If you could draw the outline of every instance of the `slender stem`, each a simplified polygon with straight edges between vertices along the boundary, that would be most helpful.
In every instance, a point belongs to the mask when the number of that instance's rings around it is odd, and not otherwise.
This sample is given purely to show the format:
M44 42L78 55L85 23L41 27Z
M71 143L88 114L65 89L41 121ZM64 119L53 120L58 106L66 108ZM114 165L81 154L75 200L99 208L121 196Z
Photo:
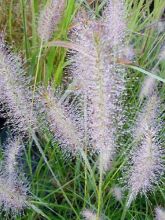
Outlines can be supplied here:
M32 100L32 106L33 108L34 96L36 88L37 80L37 79L39 71L39 67L42 51L43 45L43 41L41 41L39 52L38 56L36 69L34 83L33 91Z
M43 158L43 159L47 166L54 179L59 187L65 198L67 202L74 212L78 220L79 219L80 219L76 211L71 203L68 198L61 185L59 181L55 175L50 165L49 164L49 163L46 157L44 152L41 147L35 134L36 133L32 133L32 137L35 142L36 145Z
M94 187L96 190L97 192L96 180L95 182L95 177L91 168L90 164L86 155L84 151L80 148L79 150L80 152L80 156L81 154L82 158L84 161L86 165L86 167L87 167L91 177L92 181L94 185Z
M130 192L128 196L128 200L127 198L123 211L121 218L121 220L125 220L126 215L129 208L133 200L133 194Z
M126 215L128 208L127 210L127 206L125 206L121 217L121 220L125 220Z
M35 47L37 40L36 31L37 27L36 29L36 23L35 8L35 4L34 0L29 1L31 2L31 6L32 20L32 37L33 47Z
M30 115L31 113L31 118L33 114L33 112L34 99L36 87L38 74L39 70L39 66L42 52L43 45L43 41L41 41L40 47L38 55L37 64L35 75L34 84L32 96L31 111Z
M25 46L26 56L26 60L28 60L29 55L28 46L28 42L27 31L26 22L26 18L25 9L24 0L21 0L22 13L23 21L23 27L24 31L22 32L24 32L25 42Z
M87 158L87 97L88 96L84 95L84 123L85 137L84 144L85 142L85 154ZM84 202L84 206L85 208L85 203L87 196L87 166L85 162L84 168L85 178L85 182L84 197L85 197Z
M101 157L102 159L102 155L100 154L102 154L100 151L99 160L99 175L100 173L99 180L99 184L98 188L99 186L98 193L98 200L97 215L97 220L99 220L99 218L101 213L102 205L102 191L103 177L103 165Z
M38 55L37 63L35 75L34 83L32 96L31 111L31 118L33 114L33 112L34 99L36 87L37 81L39 71L39 67L42 51L43 45L43 41L41 41L41 42ZM31 3L32 5L32 2Z
M10 4L9 13L9 20L8 18L9 28L10 39L12 42L12 10L13 4L13 0L11 0Z

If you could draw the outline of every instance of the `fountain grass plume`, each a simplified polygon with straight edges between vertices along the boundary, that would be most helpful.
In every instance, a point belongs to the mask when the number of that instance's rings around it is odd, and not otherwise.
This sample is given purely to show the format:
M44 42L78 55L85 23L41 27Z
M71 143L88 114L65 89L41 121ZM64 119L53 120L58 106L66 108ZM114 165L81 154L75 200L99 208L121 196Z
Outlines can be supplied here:
M32 93L30 87L30 79L25 76L25 72L22 66L21 58L9 50L4 41L3 38L0 38L0 103L2 104L1 113L8 119L6 123L12 124L12 130L19 133L26 134L32 129L35 129L37 127L37 123L35 113L33 110L31 102Z
M41 12L38 21L38 34L42 41L45 42L49 41L49 40L52 36L53 32L56 30L58 25L60 21L65 8L66 2L65 0L50 0L45 7Z
M77 20L81 23L75 31L73 36L73 41L77 44L82 46L83 53L76 52L71 58L72 64L72 71L73 79L78 82L78 91L81 96L86 107L86 118L85 123L87 128L87 132L90 140L90 146L92 146L92 151L100 153L100 161L102 164L104 171L108 170L111 166L111 162L114 157L116 149L116 136L117 130L120 126L122 113L122 101L121 97L125 90L125 68L118 63L118 61L123 55L123 48L127 45L125 44L126 32L126 25L124 15L124 9L123 2L119 1L109 1L103 13L104 17L98 20L90 18L87 22L81 21L81 17L79 13ZM115 8L115 12L111 10ZM88 57L84 55L88 53Z
M142 109L138 115L135 125L133 129L134 140L139 141L142 137L143 135L145 130L149 130L148 129L152 124L152 127L157 127L156 125L158 114L159 116L160 100L156 92L155 92L150 96L149 96L144 104L143 108Z
M3 176L0 176L0 205L3 209L5 211L8 213L10 213L14 216L15 215L21 214L21 213L27 206L27 186L23 183L19 181L10 182L12 181Z
M131 159L128 174L128 187L130 192L127 206L129 207L132 202L136 197L139 193L144 194L153 189L154 185L158 182L164 171L163 154L163 149L161 145L161 140L157 137L160 131L160 127L158 124L159 108L160 106L156 104L160 102L156 94L151 97L149 97L145 106L144 107L143 112L139 114L138 123L135 125L138 136L138 142L136 148L132 151L131 155ZM134 139L137 141L137 134Z
M3 210L12 214L12 215L19 214L27 207L28 191L28 187L26 182L25 184L25 178L23 178L23 173L21 173L20 168L19 166L18 168L18 159L24 147L20 140L20 138L16 138L12 139L9 139L5 145L5 157L1 171L0 178L0 205L3 209Z
M127 31L126 16L125 11L126 13L124 2L123 0L108 0L106 7L103 13L103 20L105 27L106 25L107 34L106 38L107 37L110 43L112 49L114 49L121 50L123 46L123 41L125 41L126 31ZM109 31L111 32L108 33L108 30Z
M51 132L54 136L54 140L59 143L61 147L67 154L72 153L70 154L74 155L79 152L79 148L82 148L83 136L83 130L81 125L82 121L81 122L81 117L78 112L78 108L77 108L73 110L70 103L66 100L63 100L61 103L60 96L60 92L56 91L51 87L50 86L47 88L40 88L38 93L39 93L40 106L39 108L41 112L42 113L43 113Z
M139 193L145 194L146 193L152 189L155 184L156 184L163 172L164 168L162 155L163 151L160 144L156 139L157 135L154 130L150 130L146 131L145 130L145 135L140 145L134 153L132 157L131 161L133 165L130 174L128 184L130 190L130 194L128 204L131 204L132 200L134 200L138 194Z
M8 139L7 144L6 142L5 153L4 165L5 175L6 175L11 179L14 177L12 176L17 176L18 161L18 157L19 159L22 153L23 148L24 150L24 146L23 144L19 138L14 138L12 139Z

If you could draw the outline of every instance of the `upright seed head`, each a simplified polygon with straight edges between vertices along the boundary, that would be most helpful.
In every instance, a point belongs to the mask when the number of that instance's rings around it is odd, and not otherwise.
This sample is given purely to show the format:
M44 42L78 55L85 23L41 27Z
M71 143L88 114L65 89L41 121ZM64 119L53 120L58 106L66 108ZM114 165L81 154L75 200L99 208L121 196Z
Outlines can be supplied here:
M16 138L14 139L8 140L7 144L6 142L5 153L5 158L4 165L5 175L9 176L8 177L8 178L13 179L13 177L17 176L18 161L17 161L21 154L21 150L22 151L24 147L21 142L20 139Z
M160 102L159 98L156 93L153 93L152 96L148 97L147 101L144 107L141 112L140 112L136 121L135 127L133 132L134 136L134 138L136 141L140 140L143 135L145 130L149 130L147 129L151 127L156 127L156 123L159 111Z
M104 14L104 21L103 21L106 26L106 28L108 36L106 36L110 39L107 39L111 42L111 46L112 48L114 47L120 49L123 43L124 38L125 39L127 27L126 28L125 15L125 6L123 0L109 0L105 9Z
M4 164L2 167L0 178L0 206L4 208L5 211L10 212L13 214L17 214L21 212L27 205L27 196L28 188L26 184L23 182L21 177L22 175L19 169L19 173L18 171L18 166L17 161L23 146L20 141L21 140L16 138L12 140L10 138L7 143L5 149L5 157Z
M62 16L63 11L64 12L66 1L64 0L50 0L50 1L45 7L43 11L41 12L38 23L38 33L41 40L46 42L52 37L52 33L56 30Z
M77 111L74 112L71 107L68 106L65 102L61 103L60 98L54 92L53 88L49 87L47 88L49 89L43 89L45 88L40 89L39 95L40 99L41 107L41 111L44 112L48 124L52 133L53 133L55 140L59 142L63 150L74 154L77 153L82 146L83 130L81 130L81 119Z
M83 51L86 53L76 53L72 58L73 63L72 70L73 78L79 82L79 92L83 98L86 109L86 125L88 134L90 137L92 147L94 151L100 152L100 161L101 159L105 171L109 168L115 152L115 133L118 128L122 110L121 105L121 96L125 88L124 72L125 72L124 68L120 66L117 62L123 51L125 35L125 23L123 15L123 4L119 1L109 1L103 20L96 21L91 19L87 22L81 22L82 26L77 29L73 40L79 45L83 46ZM90 56L85 56L84 54L88 54ZM115 9L115 12L112 10Z
M12 182L7 178L3 176L0 176L0 206L7 212L9 212L14 215L15 214L20 214L27 205L27 188L22 182L18 181Z
M149 129L147 129L149 130L145 131L144 137L140 145L136 151L133 154L131 163L133 164L130 173L130 175L128 183L130 190L131 195L130 198L131 200L135 198L136 197L138 193L145 193L150 190L151 190L153 186L158 180L162 174L164 168L163 164L162 151L161 147L159 143L156 139L157 135L154 128L153 130Z
M147 101L142 113L139 114L138 122L136 126L137 131L135 137L136 141L138 136L138 145L136 150L132 153L131 158L131 167L129 167L129 176L128 185L130 192L129 200L127 205L129 206L139 193L145 193L153 188L154 184L159 180L164 170L163 157L162 158L163 153L163 149L162 149L160 140L158 139L159 127L157 121L159 109L159 105L156 104L159 103L158 95L154 94Z
M35 114L32 108L31 99L31 91L29 87L29 79L25 77L23 67L22 69L22 64L21 59L10 51L5 44L3 39L1 37L0 42L0 103L2 104L3 108L0 112L5 112L5 116L9 119L8 122L13 124L13 130L19 132L26 133L31 129L35 129L37 125Z

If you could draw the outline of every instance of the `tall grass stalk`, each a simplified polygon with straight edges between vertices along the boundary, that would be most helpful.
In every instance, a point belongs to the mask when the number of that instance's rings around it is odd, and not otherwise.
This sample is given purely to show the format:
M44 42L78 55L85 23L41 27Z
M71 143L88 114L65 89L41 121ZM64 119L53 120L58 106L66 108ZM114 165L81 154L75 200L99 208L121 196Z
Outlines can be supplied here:
M36 89L38 74L39 74L40 62L42 54L43 44L45 42L41 41L38 54L37 61L36 69L34 81L33 90L32 105L33 107L34 98Z

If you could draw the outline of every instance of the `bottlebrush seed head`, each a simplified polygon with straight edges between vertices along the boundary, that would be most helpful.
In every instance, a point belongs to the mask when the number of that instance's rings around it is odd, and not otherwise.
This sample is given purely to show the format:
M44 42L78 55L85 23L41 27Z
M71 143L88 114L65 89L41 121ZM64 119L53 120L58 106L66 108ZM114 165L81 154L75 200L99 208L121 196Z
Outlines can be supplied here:
M57 26L59 23L65 8L66 2L65 0L50 0L50 1L45 7L41 13L38 22L38 34L41 39L41 40L46 42L52 37L52 33L57 29Z
M156 215L155 220L165 220L165 209L159 207L158 206L155 210Z
M140 113L139 113L135 126L133 130L134 130L133 132L135 140L137 141L141 139L143 135L145 130L149 130L147 129L151 127L157 127L156 124L157 118L159 113L160 101L160 100L156 93L153 93L152 96L148 97L148 98L144 107Z
M3 107L0 112L5 112L5 116L9 119L8 122L13 125L13 130L17 132L26 133L31 129L35 129L37 125L35 114L33 110L32 111L32 106L31 101L32 93L29 87L29 79L25 77L25 74L22 65L21 59L10 51L5 44L3 39L1 37L0 42L0 102Z
M18 214L28 205L26 205L28 189L27 185L22 180L23 176L18 168L17 160L20 155L21 151L23 148L23 146L19 138L15 138L13 139L9 139L7 143L6 142L5 153L5 157L2 168L0 178L0 205L5 211L10 212L13 214Z
M123 0L109 0L103 14L103 22L106 27L107 33L107 37L110 42L110 46L115 49L116 47L119 49L121 48L125 39L127 27L126 28L125 13L125 6Z
M163 160L162 155L163 151L161 147L161 143L158 139L159 127L157 120L158 120L160 102L159 98L156 93L149 97L142 111L139 115L137 122L135 126L135 132L134 130L135 135L134 137L137 142L138 139L138 145L135 151L133 151L131 158L131 167L129 167L129 172L128 182L128 186L130 190L130 196L128 202L128 207L136 197L138 193L145 193L150 190L151 190L154 185L163 173L164 169Z
M13 179L12 181L5 176L1 175L0 178L0 205L6 212L10 212L12 215L19 214L20 214L27 205L27 186L25 185L20 181Z
M133 199L135 199L138 193L145 193L150 190L151 190L154 185L155 184L156 184L162 174L164 170L163 160L162 155L163 152L160 144L158 140L157 139L157 134L155 130L150 128L146 131L144 131L144 136L141 142L135 151L132 156L131 162L132 166L130 173L128 184L130 191L130 197L128 203L130 204Z
M81 128L81 119L79 115L78 114L78 110L73 111L68 102L66 101L65 103L65 101L61 103L59 96L54 92L53 88L49 87L48 88L48 89L41 88L39 92L40 101L41 105L41 110L45 115L46 119L51 131L53 134L56 141L59 141L60 144L62 149L67 153L69 152L73 154L78 153L80 148L82 147L83 134L83 130Z
M6 142L5 152L5 156L4 165L5 175L9 176L8 177L8 178L12 179L14 178L12 177L17 175L17 170L18 166L17 168L18 161L17 161L21 154L24 147L21 142L19 138L14 138L16 139L9 139L7 143Z
M121 96L125 89L125 81L124 77L125 69L117 63L117 59L122 51L115 49L113 41L114 41L120 38L110 37L111 32L115 31L113 25L111 30L107 31L106 20L102 21L96 21L92 19L86 23L82 22L81 29L79 25L74 36L75 43L82 46L83 53L77 53L72 56L72 72L74 80L79 82L79 93L83 98L87 114L85 123L87 124L87 131L91 141L91 145L94 151L100 152L100 158L103 162L103 166L105 171L110 167L111 160L113 159L115 152L116 130L119 126L119 121L122 121L121 118L122 107L121 102ZM124 33L117 44L122 45ZM108 17L108 12L105 13ZM88 53L88 56L83 55ZM111 27L110 23L108 27Z

